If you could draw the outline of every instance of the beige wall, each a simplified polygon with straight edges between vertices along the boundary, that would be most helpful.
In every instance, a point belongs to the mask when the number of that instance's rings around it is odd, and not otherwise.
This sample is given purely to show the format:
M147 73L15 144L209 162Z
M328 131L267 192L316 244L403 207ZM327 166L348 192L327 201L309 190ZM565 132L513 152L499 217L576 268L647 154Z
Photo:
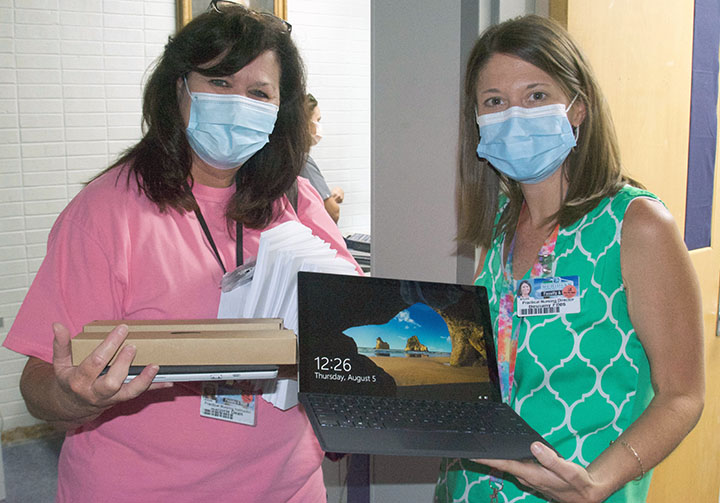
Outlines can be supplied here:
M625 167L631 174L663 199L674 216L680 229L684 229L689 128L694 5L692 0L662 3L661 10L655 0L601 0L590 2L583 0L552 0L550 7L551 15L565 24L586 53L596 72L611 108L618 134ZM715 336L718 311L718 283L720 271L720 209L717 203L720 186L716 169L712 246L690 252L701 282L705 320L707 385L706 407L700 423L678 449L656 469L649 497L650 503L667 503L680 501L709 502L717 501L720 484L720 430L720 338Z

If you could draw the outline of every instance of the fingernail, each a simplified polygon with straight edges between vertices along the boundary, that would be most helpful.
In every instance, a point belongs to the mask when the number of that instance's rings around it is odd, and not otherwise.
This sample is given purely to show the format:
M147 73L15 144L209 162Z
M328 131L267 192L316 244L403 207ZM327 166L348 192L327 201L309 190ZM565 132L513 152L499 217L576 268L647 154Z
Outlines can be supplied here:
M117 330L121 335L125 335L128 333L128 329L127 325L122 324L117 326Z
M533 454L540 454L543 450L543 449L542 445L538 443L535 443L531 445L531 450Z

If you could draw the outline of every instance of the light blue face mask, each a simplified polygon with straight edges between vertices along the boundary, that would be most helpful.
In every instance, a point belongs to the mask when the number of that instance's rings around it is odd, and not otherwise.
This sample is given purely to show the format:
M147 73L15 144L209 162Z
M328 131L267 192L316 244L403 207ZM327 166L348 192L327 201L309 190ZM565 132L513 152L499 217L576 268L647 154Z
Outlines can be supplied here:
M562 164L576 143L577 138L573 133L571 125L567 117L567 112L575 101L577 95L566 109L563 104L554 104L534 108L512 107L500 112L477 116L480 138L477 150L478 157L488 160L493 167L506 176L518 182L532 184L541 182L553 174Z
M241 165L269 142L269 134L273 131L279 108L275 105L238 95L190 92L185 79L186 88L191 100L190 115L186 133L189 143L198 157L211 166L223 170L236 168Z

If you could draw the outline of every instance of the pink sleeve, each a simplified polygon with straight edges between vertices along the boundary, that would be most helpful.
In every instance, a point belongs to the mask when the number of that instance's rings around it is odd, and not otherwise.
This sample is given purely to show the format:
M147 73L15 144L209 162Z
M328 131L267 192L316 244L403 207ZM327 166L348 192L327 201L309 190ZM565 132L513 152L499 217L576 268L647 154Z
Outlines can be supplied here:
M85 324L96 319L121 319L121 309L124 292L124 282L120 280L118 272L123 269L116 259L112 267L107 252L98 240L104 233L85 230L79 220L74 221L73 216L82 214L77 206L72 206L57 220L49 236L47 253L3 345L11 350L51 362L53 338L52 323L58 321L65 325L73 335L79 333Z
M339 256L347 260L353 264L361 275L363 274L362 270L347 249L342 235L336 224L329 215L325 209L323 201L318 193L312 186L306 178L298 177L298 217L302 224L310 228L314 234L325 241L330 244L333 249L337 251Z

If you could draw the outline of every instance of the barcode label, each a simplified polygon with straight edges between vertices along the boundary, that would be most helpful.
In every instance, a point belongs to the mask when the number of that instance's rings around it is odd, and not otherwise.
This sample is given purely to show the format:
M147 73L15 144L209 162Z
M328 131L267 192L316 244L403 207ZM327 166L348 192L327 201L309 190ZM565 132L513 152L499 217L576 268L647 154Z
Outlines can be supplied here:
M542 306L541 307L537 307L520 309L520 316L528 316L546 314L556 314L560 312L560 306Z
M230 411L219 409L213 409L205 408L202 412L203 415L210 416L223 419L232 420L233 418L233 413Z

